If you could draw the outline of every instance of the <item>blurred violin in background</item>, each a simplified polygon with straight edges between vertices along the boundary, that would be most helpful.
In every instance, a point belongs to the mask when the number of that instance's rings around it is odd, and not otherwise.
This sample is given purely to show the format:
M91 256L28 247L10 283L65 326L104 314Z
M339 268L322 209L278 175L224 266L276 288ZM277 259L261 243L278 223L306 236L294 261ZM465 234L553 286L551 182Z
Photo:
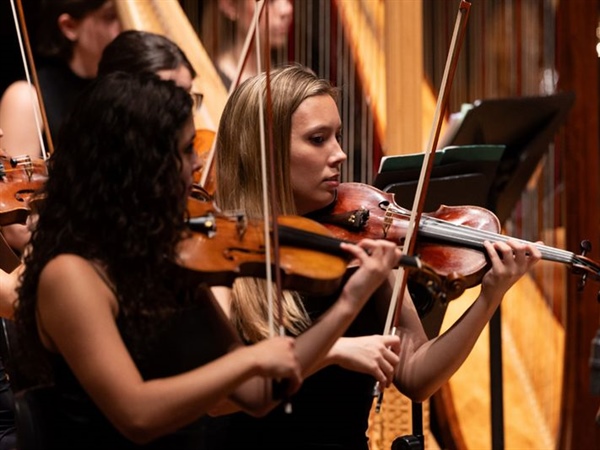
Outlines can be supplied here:
M194 183L199 186L212 198L216 188L216 183L214 165L212 163L211 152L216 133L214 131L206 129L196 129L194 141L194 149L202 168L194 174Z
M42 187L47 178L47 171L46 162L41 159L33 159L29 156L9 157L5 152L0 150L0 227L12 224L24 224L39 198L36 194Z

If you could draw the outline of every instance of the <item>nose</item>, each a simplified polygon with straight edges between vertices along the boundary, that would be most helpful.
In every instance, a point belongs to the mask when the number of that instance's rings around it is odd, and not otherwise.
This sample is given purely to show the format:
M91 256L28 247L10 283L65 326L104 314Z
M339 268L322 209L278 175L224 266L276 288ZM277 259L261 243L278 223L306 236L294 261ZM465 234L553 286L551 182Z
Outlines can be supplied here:
M117 37L120 33L124 31L124 28L122 23L120 19L116 19L118 20L115 20L112 26L112 31L113 39Z
M194 151L191 156L192 173L194 173L198 171L202 168L203 164L200 157L198 156L196 151Z
M293 10L293 6L291 0L278 0L275 5L277 14L281 15L282 16L286 16L291 15L291 14Z
M345 162L347 160L347 156L346 154L341 147L341 146L336 140L335 145L335 147L330 158L330 164L333 166L338 166Z

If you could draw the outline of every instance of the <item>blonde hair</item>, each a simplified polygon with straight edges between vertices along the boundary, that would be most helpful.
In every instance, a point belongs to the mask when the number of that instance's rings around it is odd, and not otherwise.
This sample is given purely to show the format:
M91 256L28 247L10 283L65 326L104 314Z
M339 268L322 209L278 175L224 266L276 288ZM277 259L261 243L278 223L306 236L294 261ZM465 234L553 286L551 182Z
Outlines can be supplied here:
M251 218L263 218L262 183L257 174L261 173L260 128L259 100L266 111L266 74L260 74L245 81L233 92L224 109L217 136L216 167L218 180L235 180L233 186L226 183L217 183L216 202L222 210L242 210ZM270 79L272 112L272 131L275 167L278 172L275 176L275 192L268 192L269 198L277 204L280 214L297 214L290 179L290 146L292 115L304 100L312 96L328 95L337 100L337 90L326 80L318 78L311 70L299 65L292 65L272 70ZM231 318L243 337L252 343L269 336L266 286L264 280L237 279L234 285L231 312ZM296 336L310 325L310 320L297 293L288 291L283 296L283 323L287 331Z

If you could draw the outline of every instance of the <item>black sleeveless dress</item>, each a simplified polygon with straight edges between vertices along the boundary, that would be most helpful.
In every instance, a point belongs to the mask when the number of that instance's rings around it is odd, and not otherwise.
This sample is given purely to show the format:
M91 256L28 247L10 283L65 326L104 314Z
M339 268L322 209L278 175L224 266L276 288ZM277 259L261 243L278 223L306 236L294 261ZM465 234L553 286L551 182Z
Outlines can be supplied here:
M134 444L123 436L112 426L83 389L62 357L58 355L53 360L56 401L56 412L52 425L52 438L55 449L166 449L189 449L200 450L207 447L205 428L205 421L201 419L174 433L142 446ZM193 369L209 362L223 355L231 343L223 341L223 314L216 303L208 298L203 298L192 306L183 307L175 313L159 332L158 339L153 339L141 358L134 358L137 366L145 380L173 376Z
M48 121L49 128L53 142L56 143L61 125L67 115L78 97L92 81L92 79L81 78L71 71L67 64L60 60L56 59L47 59L38 72L38 77Z
M373 400L372 392L375 382L372 376L347 370L337 366L328 366L304 380L301 388L291 399L292 413L287 414L282 404L263 418L255 418L243 413L238 413L227 416L208 419L210 427L215 427L214 433L224 433L225 444L210 449L245 450L250 449L273 450L368 450L368 439L366 435L370 410ZM351 337L382 333L376 315L374 302L369 302L346 332L344 336ZM332 299L316 298L305 298L304 304L311 317L316 319L330 306Z

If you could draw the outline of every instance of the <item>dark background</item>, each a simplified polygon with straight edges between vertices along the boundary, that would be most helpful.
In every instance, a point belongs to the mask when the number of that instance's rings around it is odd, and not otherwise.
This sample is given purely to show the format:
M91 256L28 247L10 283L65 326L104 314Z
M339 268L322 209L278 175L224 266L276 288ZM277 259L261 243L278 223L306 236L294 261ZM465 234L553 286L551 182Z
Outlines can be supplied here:
M0 3L0 58L2 62L0 65L0 97L8 85L16 80L25 78L25 74L17 37L11 4L11 0L2 0ZM38 29L39 13L42 0L22 0L22 6L26 22L27 31L30 37L31 45L35 56L35 40L36 30ZM201 22L202 1L196 0L179 0L179 2L189 18L192 25L197 31ZM17 2L14 0L15 6Z
M18 79L23 79L25 75L17 37L11 4L10 0L0 2L0 57L2 61L0 72L0 96L10 83ZM30 35L34 34L37 27L38 15L40 0L23 0L23 10L25 14L27 30Z

